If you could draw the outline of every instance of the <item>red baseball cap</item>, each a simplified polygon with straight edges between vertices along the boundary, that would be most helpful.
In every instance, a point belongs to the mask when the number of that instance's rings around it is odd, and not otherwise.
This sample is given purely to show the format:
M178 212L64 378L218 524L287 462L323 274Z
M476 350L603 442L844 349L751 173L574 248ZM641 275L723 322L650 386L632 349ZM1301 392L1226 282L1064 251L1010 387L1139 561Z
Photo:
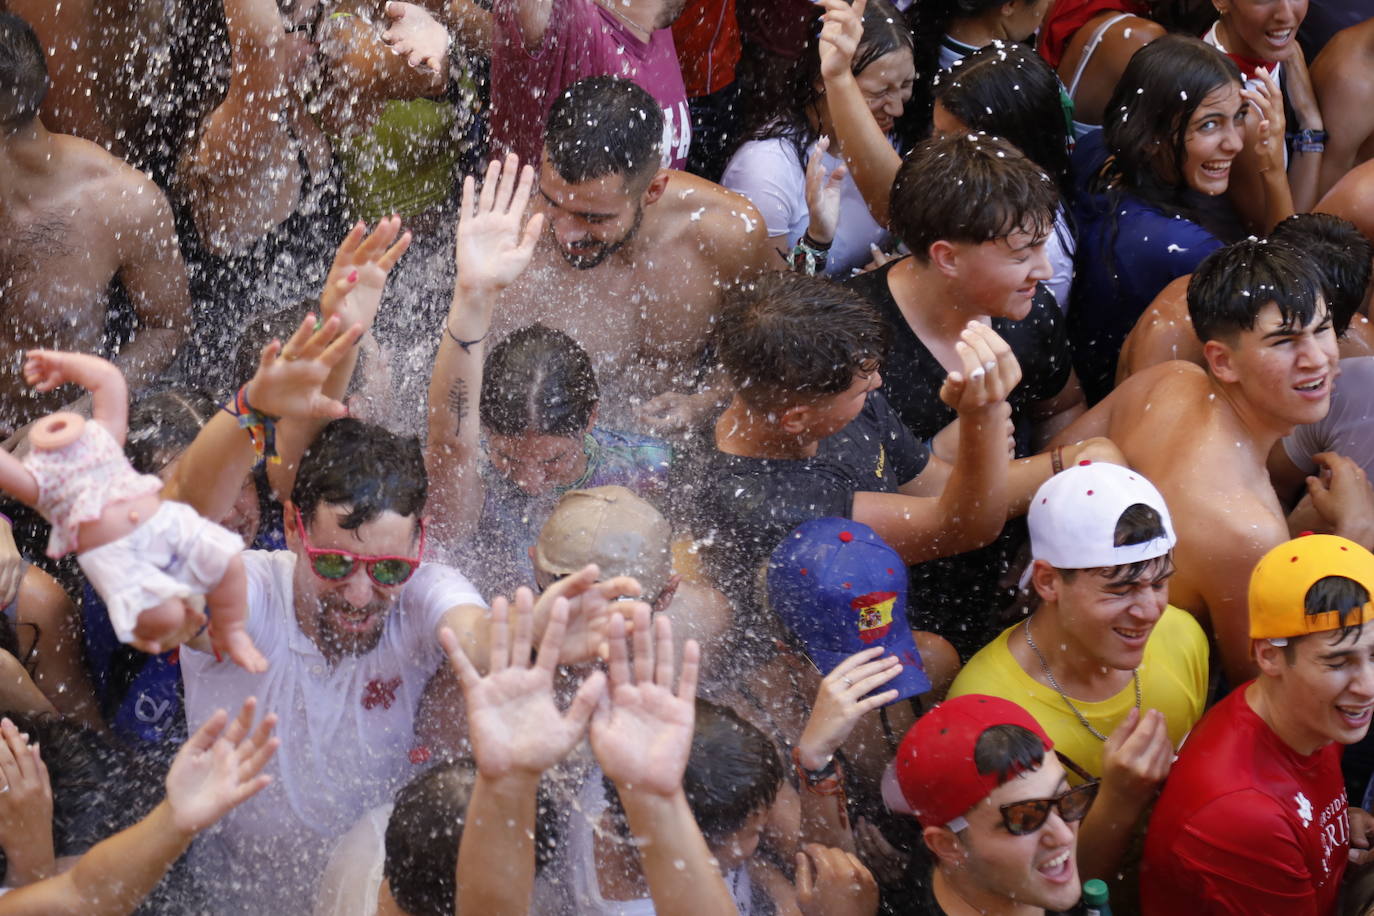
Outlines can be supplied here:
M884 780L883 795L891 810L915 815L923 826L951 825L951 829L962 829L964 824L952 825L1002 783L999 772L979 773L974 761L975 745L986 730L997 725L1017 725L1037 735L1048 753L1054 744L1035 719L1020 706L1008 700L987 695L971 694L944 701L920 718L907 733Z

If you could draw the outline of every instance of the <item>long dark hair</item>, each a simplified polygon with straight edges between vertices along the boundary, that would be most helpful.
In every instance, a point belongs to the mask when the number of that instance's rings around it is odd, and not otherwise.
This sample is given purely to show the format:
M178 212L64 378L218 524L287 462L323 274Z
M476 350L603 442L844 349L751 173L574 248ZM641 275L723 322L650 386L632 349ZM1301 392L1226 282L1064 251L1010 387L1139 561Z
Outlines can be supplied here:
M1054 180L1064 200L1070 200L1073 192L1068 147L1068 127L1061 98L1060 83L1053 69L1036 53L1019 44L996 41L958 61L951 69L935 75L933 97L951 114L971 130L1001 137L1015 146Z
M1177 216L1201 223L1206 219L1189 199L1189 187L1182 176L1186 155L1185 137L1189 121L1206 96L1229 83L1239 86L1242 78L1236 64L1218 50L1191 36L1165 35L1138 51L1131 59L1104 112L1103 137L1110 156L1095 181L1096 189L1110 194L1128 192L1170 216ZM1158 162L1160 150L1167 150L1172 157L1173 175L1162 174Z
M820 20L813 23L804 51L797 58L787 78L788 90L780 96L788 101L785 109L779 112L769 112L746 130L742 142L780 138L790 141L796 150L800 162L805 166L805 151L817 138L818 134L811 121L822 95L820 60ZM891 53L905 49L914 51L914 40L901 15L888 0L869 0L863 16L863 33L851 65L851 72L857 76L879 59Z

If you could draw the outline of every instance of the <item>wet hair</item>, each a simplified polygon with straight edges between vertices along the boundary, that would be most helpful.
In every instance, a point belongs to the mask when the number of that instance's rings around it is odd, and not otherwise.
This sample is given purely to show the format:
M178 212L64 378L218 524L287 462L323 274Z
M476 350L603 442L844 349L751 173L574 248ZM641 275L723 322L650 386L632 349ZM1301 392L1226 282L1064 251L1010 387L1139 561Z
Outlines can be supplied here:
M1216 339L1233 341L1241 332L1253 329L1260 312L1271 302L1277 304L1285 329L1302 328L1311 322L1318 310L1318 282L1309 259L1283 242L1258 240L1251 238L1208 253L1194 272L1186 289L1189 313L1197 337L1203 342Z
M28 124L36 117L50 87L50 80L43 49L33 29L27 22L16 15L0 12L0 130L10 131Z
M820 32L822 23L817 17L811 24L806 45L789 70L780 70L784 85L773 90L784 107L780 110L763 110L763 122L754 124L743 134L742 141L782 138L791 143L803 168L806 164L806 151L819 136L811 121L821 97ZM851 64L851 72L857 77L881 57L903 50L913 51L913 37L899 13L888 0L870 0L862 17L863 32Z
M816 399L847 390L858 373L886 358L892 330L873 306L849 289L824 279L787 272L770 272L760 277L753 285L730 293L714 332L717 356L743 399L755 409L769 409L802 399Z
M1007 0L915 0L906 12L907 25L914 38L914 60L917 73L917 88L913 95L910 126L914 128L916 136L924 135L929 124L931 105L930 82L941 69L939 62L941 44L952 23L957 20L975 19L1004 4ZM1022 4L1031 5L1038 0L1022 0Z
M1352 222L1332 214L1320 213L1294 214L1281 221L1269 235L1270 240L1285 242L1307 257L1316 275L1338 336L1344 334L1364 301L1371 274L1371 261L1374 257L1374 247Z
M1146 543L1166 536L1167 532L1160 513L1151 506L1141 503L1135 503L1124 509L1115 526L1113 542L1116 547L1129 546ZM1172 565L1172 554L1169 552L1153 558L1115 566L1100 568L1096 571L1110 582L1130 582L1139 580L1149 573L1161 573ZM1077 569L1059 569L1060 576L1066 581L1072 581L1078 573Z
M322 504L350 508L339 524L344 530L355 530L387 511L418 520L426 502L428 482L420 445L416 439L397 435L378 426L350 418L330 422L307 449L300 463L291 497L307 527L314 521L316 508Z
M1021 726L1012 724L990 726L976 740L974 750L974 764L979 773L985 775L995 775L999 786L1023 773L1035 771L1043 764L1046 753L1043 741L1033 732Z
M772 805L782 784L785 774L775 746L765 734L729 708L698 698L695 704L695 722L691 750L683 778L683 790L695 820L708 844L718 846L747 823L749 818ZM606 790L615 829L623 836L629 836L623 810L613 785L606 779Z
M1132 56L1103 114L1103 138L1111 157L1096 181L1097 190L1113 193L1128 192L1167 214L1201 222L1203 218L1185 196L1190 189L1183 176L1187 155L1185 137L1191 117L1209 94L1231 83L1239 89L1242 79L1236 64L1218 50L1193 37L1169 33L1149 43ZM1171 160L1168 170L1162 170L1158 161L1162 154Z
M1042 57L1022 44L996 41L970 54L934 77L933 98L969 129L1002 137L1021 151L1052 178L1066 201L1072 193L1068 132L1059 78Z
M1372 600L1370 594L1362 584L1345 576L1332 575L1319 579L1308 588L1304 598L1304 611L1306 616L1317 616L1333 611L1339 612L1340 629L1336 644L1349 640L1359 642L1363 627L1361 609ZM1307 636L1288 638L1283 648L1286 659L1290 665L1294 662L1296 643Z
M579 436L588 428L599 399L598 385L588 353L569 335L541 324L535 324L515 331L496 345L486 357L479 406L481 423L489 433L504 436L515 436L531 433L555 436Z
M646 90L630 80L604 75L582 79L572 85L554 103L548 118L544 147L551 164L563 180L574 185L613 175L622 175L627 186L643 187L657 170L661 162L664 133L664 116L659 102Z
M903 161L891 191L890 220L892 230L919 261L928 262L930 246L937 241L979 244L1007 237L1021 229L1041 238L1052 230L1059 199L1058 189L1043 170L1010 143L998 137L978 134L931 138L921 142Z
M195 389L171 389L152 393L140 398L131 406L124 452L137 472L144 474L157 474L183 453L218 409L215 400L206 392Z
M451 916L455 911L455 868L466 816L477 773L469 762L451 762L436 766L413 779L398 791L385 833L385 855L383 871L397 905L410 916Z

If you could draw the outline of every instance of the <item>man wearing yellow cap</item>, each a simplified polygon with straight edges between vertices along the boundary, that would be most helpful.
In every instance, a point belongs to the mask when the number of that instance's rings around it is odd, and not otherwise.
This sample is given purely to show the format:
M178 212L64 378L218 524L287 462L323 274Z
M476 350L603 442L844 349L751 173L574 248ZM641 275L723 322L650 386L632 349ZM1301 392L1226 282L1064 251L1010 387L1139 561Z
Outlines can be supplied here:
M1374 825L1368 813L1348 807L1340 765L1343 747L1365 737L1374 709L1374 606L1374 556L1354 542L1333 535L1310 535L1280 544L1262 557L1251 575L1248 596L1251 647L1260 675L1211 708L1187 740L1150 820L1141 883L1144 914L1323 916L1335 913L1352 846L1367 851Z

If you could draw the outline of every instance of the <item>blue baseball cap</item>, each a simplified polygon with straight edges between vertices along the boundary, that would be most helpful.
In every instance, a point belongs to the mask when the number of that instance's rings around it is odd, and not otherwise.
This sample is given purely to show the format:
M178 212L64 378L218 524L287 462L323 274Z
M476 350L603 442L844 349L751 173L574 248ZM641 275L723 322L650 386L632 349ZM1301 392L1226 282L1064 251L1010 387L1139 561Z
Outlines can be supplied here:
M867 525L843 518L824 518L807 522L788 535L772 554L766 569L766 586L769 606L803 647L823 676L845 659L866 648L882 646L902 661L901 673L878 690L897 689L899 700L922 694L932 688L907 619L908 571L900 556Z

